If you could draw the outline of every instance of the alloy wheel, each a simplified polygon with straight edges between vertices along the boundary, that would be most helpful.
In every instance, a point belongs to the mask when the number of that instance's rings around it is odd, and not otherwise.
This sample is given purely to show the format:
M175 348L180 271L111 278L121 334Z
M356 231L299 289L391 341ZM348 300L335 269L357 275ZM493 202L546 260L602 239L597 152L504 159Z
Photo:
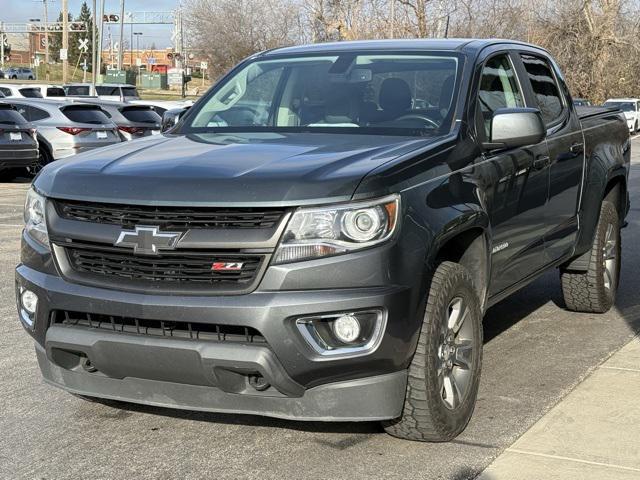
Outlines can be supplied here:
M438 351L438 364L437 375L442 401L447 408L452 410L457 408L466 399L472 379L474 330L472 321L470 317L471 313L463 298L457 297L450 302L446 313L447 317L442 326Z
M603 267L604 285L607 292L610 292L615 289L617 281L618 259L618 242L616 232L613 224L608 224L603 249Z

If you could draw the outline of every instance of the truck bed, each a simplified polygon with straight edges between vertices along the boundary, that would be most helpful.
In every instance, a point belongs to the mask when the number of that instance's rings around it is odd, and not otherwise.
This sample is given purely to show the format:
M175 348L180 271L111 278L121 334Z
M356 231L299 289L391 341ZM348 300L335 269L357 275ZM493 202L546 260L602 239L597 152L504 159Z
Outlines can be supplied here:
M607 113L618 111L619 109L614 107L594 106L576 106L576 111L580 120L581 120Z

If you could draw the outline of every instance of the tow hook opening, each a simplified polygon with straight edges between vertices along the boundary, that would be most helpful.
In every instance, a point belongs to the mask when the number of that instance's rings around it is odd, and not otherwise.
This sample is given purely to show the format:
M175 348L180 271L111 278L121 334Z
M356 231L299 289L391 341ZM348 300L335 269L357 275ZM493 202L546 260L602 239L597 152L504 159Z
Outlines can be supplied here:
M252 374L248 376L249 385L253 387L257 391L261 392L266 390L270 388L270 384L262 375L258 373L259 374Z

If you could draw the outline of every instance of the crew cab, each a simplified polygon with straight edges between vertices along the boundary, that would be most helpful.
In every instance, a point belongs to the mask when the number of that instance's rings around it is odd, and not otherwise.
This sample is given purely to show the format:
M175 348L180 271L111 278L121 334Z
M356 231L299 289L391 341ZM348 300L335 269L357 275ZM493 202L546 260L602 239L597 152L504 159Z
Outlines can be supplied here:
M620 233L627 212L630 141L625 118L619 110L603 108L577 112L561 72L548 52L533 45L501 40L417 40L343 42L281 48L253 55L223 77L164 134L85 153L45 166L27 195L21 262L15 271L19 319L35 341L37 359L46 382L77 395L177 408L320 421L382 421L386 432L405 439L447 442L464 430L472 415L480 382L483 342L482 318L486 310L551 269L559 269L567 309L598 313L609 311L615 300L621 262Z

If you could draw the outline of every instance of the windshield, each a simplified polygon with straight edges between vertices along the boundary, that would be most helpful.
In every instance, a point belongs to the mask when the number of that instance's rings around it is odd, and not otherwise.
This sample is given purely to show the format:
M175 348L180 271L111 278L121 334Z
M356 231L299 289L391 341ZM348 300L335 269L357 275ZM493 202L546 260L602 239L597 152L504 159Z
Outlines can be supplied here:
M193 132L230 130L309 131L330 129L342 132L411 135L421 135L450 130L453 113L453 97L459 62L458 57L437 55L367 54L350 53L341 55L291 57L253 61L218 85L187 119L182 131Z
M631 112L635 111L635 106L633 102L607 102L603 105L605 106L618 108L623 111L627 112Z

